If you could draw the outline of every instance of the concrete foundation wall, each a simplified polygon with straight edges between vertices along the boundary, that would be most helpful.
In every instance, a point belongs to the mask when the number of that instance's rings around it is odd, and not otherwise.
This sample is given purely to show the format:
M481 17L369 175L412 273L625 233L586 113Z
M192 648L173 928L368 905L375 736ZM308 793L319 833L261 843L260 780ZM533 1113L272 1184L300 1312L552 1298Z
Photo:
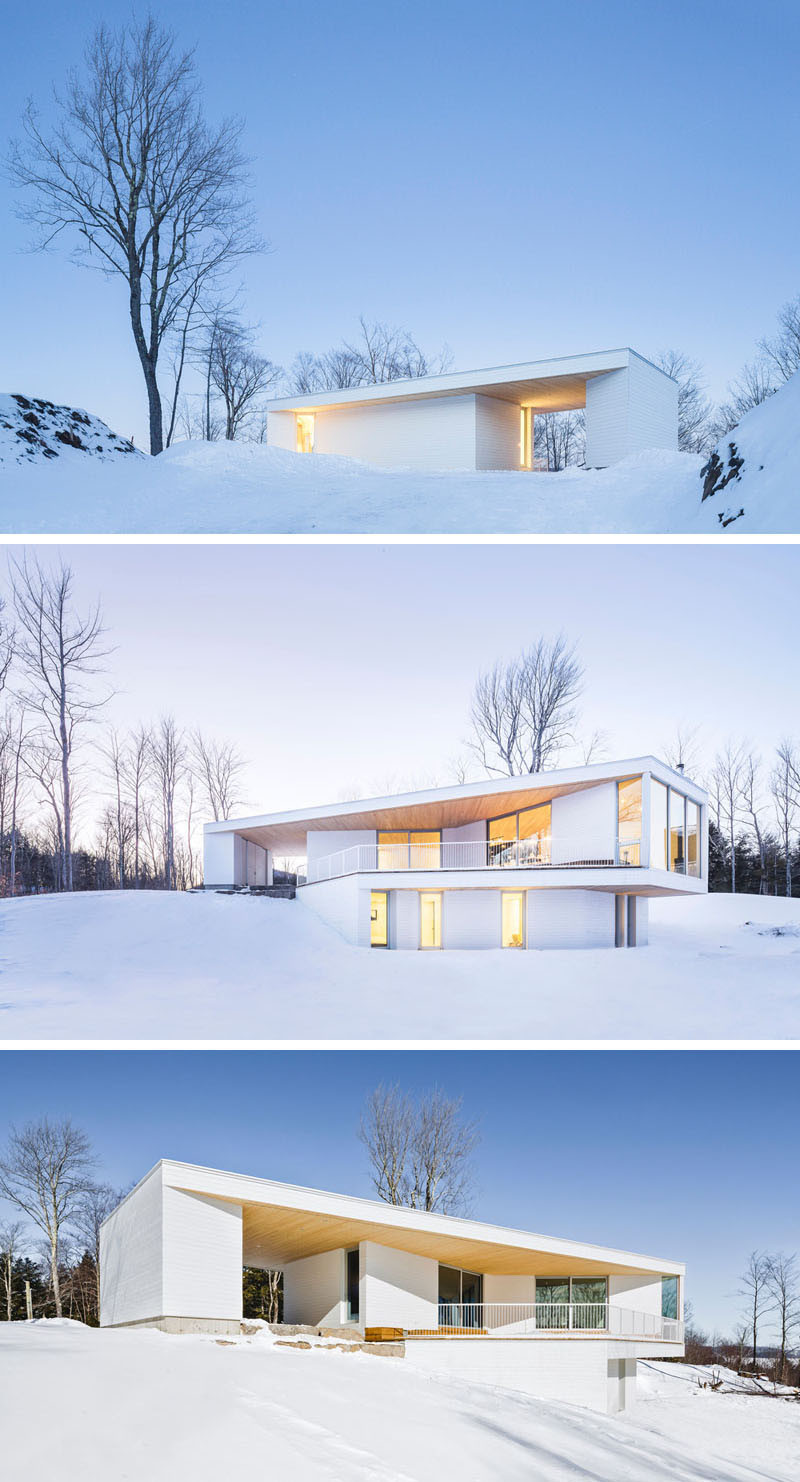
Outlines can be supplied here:
M609 1405L609 1345L601 1340L549 1340L449 1338L437 1340L413 1339L406 1342L406 1364L430 1372L443 1373L465 1380L502 1387L547 1400L563 1401L606 1413Z

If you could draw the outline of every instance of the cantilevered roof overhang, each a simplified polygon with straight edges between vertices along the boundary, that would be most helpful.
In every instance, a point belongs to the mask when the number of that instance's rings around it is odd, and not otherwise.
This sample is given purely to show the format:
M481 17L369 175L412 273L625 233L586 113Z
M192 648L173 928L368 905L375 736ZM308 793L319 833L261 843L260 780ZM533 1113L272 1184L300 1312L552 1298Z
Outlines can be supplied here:
M165 1186L239 1205L243 1212L243 1260L246 1265L280 1266L294 1260L367 1240L487 1274L588 1275L656 1273L682 1275L685 1267L673 1261L469 1220L394 1207L382 1202L327 1192L165 1160L160 1165Z
M379 402L384 403L472 394L487 395L541 411L573 410L586 406L586 382L596 376L628 368L632 359L642 361L646 359L628 347L464 372L452 372L333 391L326 390L273 399L267 403L267 411L322 412L340 407L356 408Z
M672 785L699 804L707 799L702 789L652 755L570 769L555 770L513 778L507 777L398 795L345 802L275 814L269 814L205 824L205 832L235 833L276 853L305 854L308 831L419 829L435 829L456 827L551 800L563 794L572 793L649 771L662 782Z

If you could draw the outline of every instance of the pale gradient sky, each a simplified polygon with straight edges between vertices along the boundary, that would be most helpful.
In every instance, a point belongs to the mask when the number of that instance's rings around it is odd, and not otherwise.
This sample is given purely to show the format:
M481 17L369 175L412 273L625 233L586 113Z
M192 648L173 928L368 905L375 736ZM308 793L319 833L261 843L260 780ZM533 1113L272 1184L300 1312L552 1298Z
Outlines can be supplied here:
M562 632L578 642L587 673L583 710L586 731L606 730L609 758L661 751L678 723L698 724L707 757L731 735L746 738L765 754L784 734L800 735L800 696L790 677L796 670L796 598L800 553L796 547L717 545L428 546L102 545L61 548L74 570L78 599L84 606L100 595L115 651L110 677L118 689L108 715L122 728L173 710L180 722L235 741L248 761L245 810L271 811L454 779L449 761L463 750L472 687L478 670L540 636ZM46 563L58 548L32 547Z
M794 0L662 0L567 0L556 6L541 0L409 0L399 8L360 0L308 0L301 10L246 0L223 6L188 0L162 0L155 9L184 45L195 43L210 119L235 111L246 116L245 148L253 160L255 208L272 252L243 271L248 318L261 324L263 352L286 365L300 349L321 350L353 331L359 312L406 326L431 350L448 341L462 370L630 344L645 354L673 345L704 361L715 396L773 326L777 308L799 291L796 245L800 231L797 64L800 14ZM71 266L61 249L45 257L24 255L30 231L13 217L14 193L0 181L0 387L86 407L141 444L145 428L143 389L126 316L124 286ZM28 96L48 114L52 84L61 83L98 19L117 24L129 14L128 0L44 0L6 8L0 64L0 140L15 134Z
M364 1098L381 1080L422 1092L438 1084L452 1097L463 1096L465 1118L479 1120L483 1139L476 1153L473 1216L493 1222L687 1262L687 1289L701 1325L730 1332L740 1312L739 1276L752 1249L797 1250L800 1225L798 1185L787 1164L787 1147L799 1119L797 1052L334 1051L284 1052L6 1052L0 1056L0 1082L3 1087L0 1147L10 1122L68 1115L88 1133L100 1157L99 1175L116 1186L129 1185L163 1156L365 1197L373 1196L365 1155L356 1135ZM624 1157L610 1158L609 1128L624 1126ZM758 1115L740 1115L742 1106L757 1107Z

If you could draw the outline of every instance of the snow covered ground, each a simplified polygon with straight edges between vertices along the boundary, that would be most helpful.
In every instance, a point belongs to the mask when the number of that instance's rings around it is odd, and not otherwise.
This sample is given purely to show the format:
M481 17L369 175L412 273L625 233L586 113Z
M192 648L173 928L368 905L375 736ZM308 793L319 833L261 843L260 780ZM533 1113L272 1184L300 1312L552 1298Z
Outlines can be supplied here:
M112 892L0 901L0 1038L186 1038L195 1039L550 1038L800 1038L800 900L720 895L651 901L651 946L635 950L376 952L351 946L298 902L251 896Z
M106 452L95 457L51 438L49 453L19 443L19 406L0 396L0 530L9 533L309 533L313 534L496 533L720 534L729 517L728 534L796 532L800 525L800 372L767 402L750 413L719 447L726 460L731 438L745 458L744 469L719 493L701 502L703 457L660 450L639 454L605 470L569 470L556 474L384 470L344 457L303 455L252 443L179 442L157 458L115 456L112 468L106 461L114 434L94 419L91 429ZM10 407L16 422L10 431L3 420ZM130 451L118 438L114 450Z
M3 1436L3 1475L7 1482L39 1482L54 1476L66 1482L167 1482L179 1477L204 1482L241 1475L320 1482L437 1482L454 1477L478 1482L740 1482L795 1482L800 1444L800 1405L699 1390L685 1365L665 1378L653 1364L641 1405L628 1416L609 1417L492 1388L416 1372L410 1362L357 1354L280 1348L267 1333L233 1342L132 1330L89 1330L71 1322L0 1323L0 1424Z

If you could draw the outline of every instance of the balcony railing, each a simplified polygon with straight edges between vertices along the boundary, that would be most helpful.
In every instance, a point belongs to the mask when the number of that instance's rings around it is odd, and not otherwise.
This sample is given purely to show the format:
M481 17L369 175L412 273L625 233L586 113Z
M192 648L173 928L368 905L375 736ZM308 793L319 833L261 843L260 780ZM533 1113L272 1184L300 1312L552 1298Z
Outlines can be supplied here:
M640 865L641 855L640 840L593 839L584 837L546 837L533 839L506 841L485 840L356 845L308 862L306 883L314 883L353 873L440 870L602 868Z
M449 1335L534 1336L558 1332L596 1334L619 1338L651 1339L660 1341L683 1342L684 1328L681 1321L606 1303L585 1303L485 1304L440 1302L437 1328L406 1330L409 1336L445 1336Z

